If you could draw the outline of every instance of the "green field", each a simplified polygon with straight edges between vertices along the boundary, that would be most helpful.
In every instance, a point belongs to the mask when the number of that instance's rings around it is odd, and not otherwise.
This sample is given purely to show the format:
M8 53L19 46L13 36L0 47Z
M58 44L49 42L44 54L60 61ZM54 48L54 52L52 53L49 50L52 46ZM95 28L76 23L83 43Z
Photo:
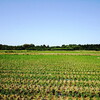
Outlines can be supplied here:
M15 53L79 53L86 54L84 53L93 54L100 54L100 51L93 51L83 50L69 51L64 51L66 50L62 51L64 50L60 51L59 50L57 51L42 51L28 50L0 50L0 53L12 53L10 52Z
M0 100L100 100L100 52L94 51L16 51L10 52L6 50L6 52L2 50L1 52L0 50Z

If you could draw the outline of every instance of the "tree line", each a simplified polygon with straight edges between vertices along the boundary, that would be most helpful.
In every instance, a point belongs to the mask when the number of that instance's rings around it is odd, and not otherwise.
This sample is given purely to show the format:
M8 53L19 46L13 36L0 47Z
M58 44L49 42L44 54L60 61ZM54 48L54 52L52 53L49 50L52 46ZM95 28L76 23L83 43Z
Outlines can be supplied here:
M78 44L73 44L65 45L65 44L61 46L56 46L42 45L26 44L17 46L4 45L0 44L0 50L40 50L38 51L47 50L93 50L100 51L100 44L86 44L82 45L80 44L76 45Z

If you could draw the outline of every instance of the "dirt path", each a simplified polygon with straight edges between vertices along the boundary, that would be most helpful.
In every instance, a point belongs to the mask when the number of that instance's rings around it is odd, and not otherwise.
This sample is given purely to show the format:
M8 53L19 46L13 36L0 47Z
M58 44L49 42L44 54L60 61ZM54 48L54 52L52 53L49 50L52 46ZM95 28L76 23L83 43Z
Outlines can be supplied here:
M0 53L0 55L6 54L17 55L85 55L96 56L100 56L100 54L88 53Z

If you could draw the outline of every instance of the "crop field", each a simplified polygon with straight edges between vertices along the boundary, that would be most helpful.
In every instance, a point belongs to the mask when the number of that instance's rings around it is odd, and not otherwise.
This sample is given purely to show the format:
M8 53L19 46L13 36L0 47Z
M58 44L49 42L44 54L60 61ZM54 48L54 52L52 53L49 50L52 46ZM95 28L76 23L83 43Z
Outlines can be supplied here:
M43 51L34 51L36 52L30 51L32 52L26 51L0 51L0 100L100 100L100 52L98 51L67 51L69 52L61 51Z

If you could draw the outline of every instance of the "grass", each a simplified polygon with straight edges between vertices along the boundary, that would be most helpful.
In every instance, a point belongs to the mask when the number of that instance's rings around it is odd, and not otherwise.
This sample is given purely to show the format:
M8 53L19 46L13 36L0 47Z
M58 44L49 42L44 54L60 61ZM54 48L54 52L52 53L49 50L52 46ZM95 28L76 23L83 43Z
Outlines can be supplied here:
M3 100L14 100L16 97L16 100L20 99L20 100L24 99L31 100L58 100L66 100L83 99L88 100L92 99L95 100L99 100L100 96L100 56L96 55L85 55L82 53L87 53L92 54L94 53L99 54L99 52L94 51L61 51L44 51L46 52L40 51L32 51L29 55L25 55L30 51L24 52L23 50L22 53L24 53L23 55L17 55L20 51L16 51L16 56L15 54L13 54L7 53L7 55L2 53L0 56L0 80L1 78L0 85L0 99ZM81 55L62 55L64 54L57 55L47 54L45 55L44 53L62 53L79 53L81 52ZM35 55L30 55L34 52L39 52ZM42 55L39 53L43 53L43 54Z
M0 50L0 53L80 53L85 54L83 53L96 54L100 54L100 51L93 51L89 50L91 51L87 50L82 50L68 51L42 51L28 50Z

